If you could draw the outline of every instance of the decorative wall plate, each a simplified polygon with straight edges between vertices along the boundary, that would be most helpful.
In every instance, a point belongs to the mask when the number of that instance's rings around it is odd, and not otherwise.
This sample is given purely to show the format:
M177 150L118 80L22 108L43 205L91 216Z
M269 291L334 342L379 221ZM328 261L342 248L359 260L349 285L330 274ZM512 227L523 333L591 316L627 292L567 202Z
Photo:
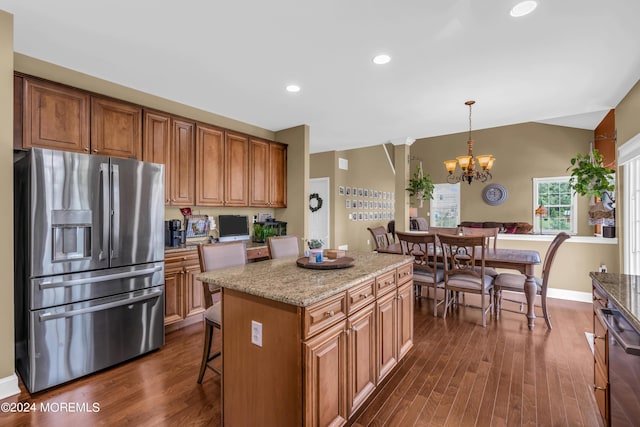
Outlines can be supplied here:
M482 197L485 203L492 206L496 206L501 204L505 202L507 198L508 193L505 187L499 184L488 184L482 191Z

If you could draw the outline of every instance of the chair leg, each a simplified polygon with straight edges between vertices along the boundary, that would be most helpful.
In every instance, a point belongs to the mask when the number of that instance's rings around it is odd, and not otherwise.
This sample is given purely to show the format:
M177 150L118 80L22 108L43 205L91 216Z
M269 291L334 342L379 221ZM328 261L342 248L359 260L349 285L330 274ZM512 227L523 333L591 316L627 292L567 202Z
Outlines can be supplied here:
M433 289L434 293L433 299L434 311L434 317L437 317L438 300L437 295L437 287L434 283Z
M549 314L548 315L546 300L546 295L541 295L541 301L543 314L545 321L547 325L551 331L552 327Z
M449 306L449 291L445 286L444 291L444 299L445 303L443 313L443 319L445 319Z
M197 383L201 384L208 362L211 349L213 330L214 326L209 322L205 321L205 333L204 342L203 353L200 370L198 377Z

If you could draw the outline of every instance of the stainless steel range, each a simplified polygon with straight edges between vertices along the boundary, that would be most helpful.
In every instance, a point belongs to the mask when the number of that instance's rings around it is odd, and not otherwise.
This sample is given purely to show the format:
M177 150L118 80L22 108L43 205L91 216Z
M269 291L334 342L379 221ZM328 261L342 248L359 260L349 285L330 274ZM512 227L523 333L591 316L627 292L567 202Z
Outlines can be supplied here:
M164 169L162 165L131 160L34 148L21 159L14 162L14 182L16 367L29 391L36 392L110 366L158 348L164 344Z

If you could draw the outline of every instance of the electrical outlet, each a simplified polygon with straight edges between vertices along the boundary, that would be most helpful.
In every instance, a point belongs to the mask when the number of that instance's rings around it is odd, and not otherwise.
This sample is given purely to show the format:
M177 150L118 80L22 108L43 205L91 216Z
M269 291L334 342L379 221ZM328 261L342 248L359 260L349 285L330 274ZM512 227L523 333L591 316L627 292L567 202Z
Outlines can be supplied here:
M262 324L258 322L252 320L251 325L251 343L256 345L260 347L262 347Z

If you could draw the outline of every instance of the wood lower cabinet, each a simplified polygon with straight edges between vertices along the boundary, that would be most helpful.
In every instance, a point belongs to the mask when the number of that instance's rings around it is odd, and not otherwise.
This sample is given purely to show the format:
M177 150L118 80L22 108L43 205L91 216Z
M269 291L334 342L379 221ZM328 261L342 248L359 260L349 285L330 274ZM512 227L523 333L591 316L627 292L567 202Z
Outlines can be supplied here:
M378 354L381 354L378 337L387 333L380 331L381 324L389 325L390 343L384 354L392 354L394 359L384 368L387 375L412 345L412 322L407 321L412 305L399 302L406 298L413 299L412 264L407 264L372 279L366 279L344 291L305 307L301 307L248 294L225 287L222 295L224 332L222 336L224 352L235 356L223 358L223 425L251 425L274 426L290 425L315 426L341 426L347 424L380 385L377 374ZM253 344L248 333L253 322L261 323L262 339L261 345ZM378 282L386 290L378 298L376 290ZM408 328L401 332L399 325Z
M142 109L137 106L119 101L93 96L91 100L91 153L93 154L123 158L142 159Z
M23 129L22 146L17 148L29 149L35 147L56 149L68 151L90 153L90 118L91 98L89 94L80 90L35 79L24 77L22 90L23 102Z
M608 332L603 320L601 319L599 309L607 307L608 298L593 284L593 322L594 344L594 394L597 406L604 422L605 426L610 425L610 411L608 355Z
M202 283L195 278L201 273L197 250L188 250L165 255L165 325L168 331L175 330L201 320L204 307Z

